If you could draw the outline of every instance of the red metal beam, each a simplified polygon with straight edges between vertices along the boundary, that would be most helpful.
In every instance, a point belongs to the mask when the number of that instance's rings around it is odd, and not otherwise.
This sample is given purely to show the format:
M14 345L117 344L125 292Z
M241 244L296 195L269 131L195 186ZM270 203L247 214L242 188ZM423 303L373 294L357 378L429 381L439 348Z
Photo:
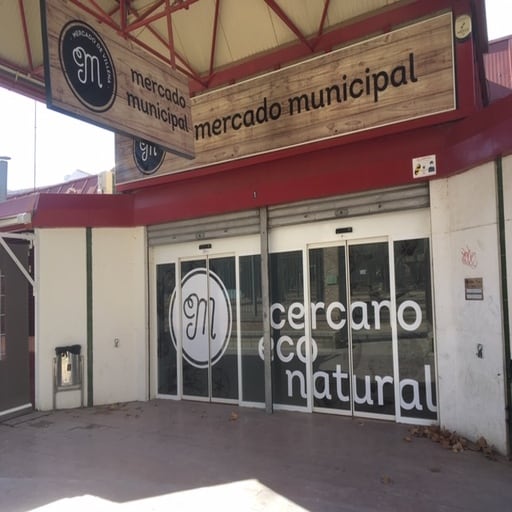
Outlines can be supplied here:
M330 4L330 0L325 0L324 7L319 25L319 27L317 35L318 39L322 35L328 10Z
M189 77L191 94L195 94L208 88L226 85L259 73L276 69L292 61L309 57L313 51L324 52L351 40L358 39L370 33L382 33L405 21L415 19L452 6L457 11L470 8L471 0L460 0L454 3L447 0L416 1L405 4L394 5L374 16L324 33L323 29L330 0L325 0L322 16L317 34L308 40L298 29L274 0L263 0L274 11L297 36L300 42L225 68L215 72L214 65L217 26L218 22L214 23L214 36L210 58L210 68L207 75L201 75L194 70L182 56L177 53L171 38L168 42L151 27L151 23L180 9L187 8L198 0L184 0L174 5L170 4L165 5L165 0L153 3L143 14L136 13L136 22L127 25L123 35L154 56L175 67ZM135 29L145 27L165 46L169 48L170 59L131 34ZM69 0L74 4L116 30L121 30L111 17L104 11L99 12L91 9L79 0ZM215 18L217 19L219 6L217 1ZM162 8L161 12L152 15L158 8ZM173 59L178 59L181 65L176 65ZM168 32L173 30L168 21ZM483 0L474 0L480 5ZM92 4L96 5L95 0L90 0Z
M165 3L165 0L161 0L157 2L156 2L151 6L146 9L143 13L139 15L138 13L137 17L137 21L142 21L146 20L149 15L154 12L159 8ZM131 12L136 12L135 9L131 8Z
M18 0L18 4L22 23L23 34L25 43L25 47L30 70L31 72L33 69L33 62L31 48L28 31L27 26L25 13L24 4L23 0Z
M100 8L100 12L96 11L97 10L92 9L78 0L68 0L78 8L86 12L95 18L99 21L109 26L118 32L120 29L119 24L115 23L111 16Z
M121 29L124 32L126 28L127 22L127 9L126 0L119 0L120 19L120 23Z
M274 0L264 0L266 4L270 7L292 32L296 35L299 40L303 44L311 51L313 51L313 48L311 44L298 28L281 8Z
M44 85L39 86L36 84L29 82L21 82L16 80L12 77L8 77L0 75L0 86L4 88L25 96L30 98L35 99L44 103L46 102L46 94L45 90Z
M22 67L5 59L0 58L0 67L10 71L10 73L14 76L20 75L21 76L40 81L42 86L44 87L44 81L43 70L42 66L38 66L32 70ZM3 71L0 69L0 73Z
M215 0L215 11L213 23L213 30L211 48L210 58L209 77L213 76L214 70L214 64L217 36L219 19L220 5L220 0Z
M171 67L174 69L176 68L176 60L175 56L176 56L174 44L173 30L172 25L172 16L170 10L170 0L167 0L167 9L166 22L167 26L168 44L167 44L169 51L169 55Z
M146 26L163 46L169 47L175 58L181 64L175 67L191 79L190 86L192 95L211 87L216 87L235 82L253 75L278 68L291 61L305 58L311 56L311 47L320 52L324 52L351 40L360 38L370 33L379 33L390 29L394 26L444 9L453 8L455 14L473 9L481 16L484 6L483 0L459 0L455 1L441 0L433 0L426 2L417 0L404 4L394 5L378 14L347 26L324 32L324 25L330 0L325 0L322 17L317 34L308 40L307 46L303 41L304 37L285 14L287 24L292 31L294 26L298 37L302 37L301 42L224 68L218 71L214 70L214 54L212 50L209 73L201 76L196 70L192 69L186 60L177 53L172 42L167 41L150 25L151 21L171 12L188 7L198 0L186 0L175 5L170 5L155 17L150 16L165 4L165 0L154 1L142 14L138 13L134 24L127 24L126 30L133 31L137 26L141 27ZM113 14L124 8L133 13L127 0L118 0L119 6L108 14L97 4L97 0L69 0L76 6L117 31L122 31L122 20L120 25L114 21ZM4 63L16 72L43 79L39 70L34 70L28 37L28 30L23 27L26 47L28 52L29 69L12 66L8 63ZM145 44L136 37L125 32L129 39L157 58L171 65L173 60ZM277 15L281 10L275 0L268 0L267 4ZM481 39L482 27L479 27L479 34ZM19 5L23 6L23 0L18 0ZM461 53L472 51L468 48ZM469 43L463 43L468 47Z
M103 19L103 17L111 18L108 12L105 11L96 1L97 0L89 0L92 5L97 9Z
M166 16L168 12L172 13L182 9L188 9L189 6L198 1L199 0L184 0L177 4L165 7L165 9L161 12L152 16L146 18L141 21L129 24L126 30L130 32L139 28L147 24L158 20Z
M170 65L170 60L166 57L160 53L155 50L151 47L137 38L133 36L128 32L125 37L138 45L150 54L163 61ZM203 88L207 88L207 82L203 80L200 76L196 74L193 70L182 67L183 66L176 65L176 69L183 73L186 76L195 83L199 84ZM175 55L178 57L178 54Z
M125 33L125 37L126 37L152 54L157 58L167 63L173 65L175 69L179 69L183 73L192 80L198 83L205 84L206 83L195 70L191 68L185 60L176 50L173 42L170 51L170 55L169 59L155 50L151 48L130 33ZM149 24L146 28L163 46L170 47L169 41L173 41L172 32L172 18L168 23L168 27L171 26L170 33L168 28L168 41L163 37ZM130 7L130 12L137 20L142 19L142 15L134 8ZM175 62L172 64L172 60L171 55L174 55L174 58L179 60L185 67L177 66Z
M435 0L425 1L417 0L409 3L393 5L384 11L346 26L341 26L325 33L318 39L316 34L307 47L302 42L289 45L250 59L250 60L233 64L217 71L214 76L208 78L207 84L209 88L230 84L257 74L277 69L290 62L311 57L311 47L314 47L315 52L327 52L346 43L363 38L371 34L384 33L404 24L452 7L458 12L465 10L469 12L472 0L459 0L455 3L448 0ZM191 94L197 94L205 89L196 83L190 83ZM480 3L484 0L473 0Z
M78 0L69 0L75 5L89 14L99 21L106 24L117 31L120 31L120 26L109 16L118 10L117 8L109 14L102 10L104 16L86 6ZM170 65L171 63L170 59L136 37L131 34L129 29L124 31L124 36L128 39L133 42L158 59ZM174 67L184 74L195 83L199 84L200 88L205 88L207 84L193 69L189 67L185 60L179 54L174 53L187 68L179 66ZM164 46L169 47L169 43L156 32L153 28L148 25L147 28ZM135 9L130 8L130 12L139 20L145 15L140 15ZM161 0L147 10L152 10L164 4L166 0ZM139 25L144 26L150 22L147 20ZM171 12L176 11L176 8L171 8ZM199 1L197 0L187 0L190 2Z

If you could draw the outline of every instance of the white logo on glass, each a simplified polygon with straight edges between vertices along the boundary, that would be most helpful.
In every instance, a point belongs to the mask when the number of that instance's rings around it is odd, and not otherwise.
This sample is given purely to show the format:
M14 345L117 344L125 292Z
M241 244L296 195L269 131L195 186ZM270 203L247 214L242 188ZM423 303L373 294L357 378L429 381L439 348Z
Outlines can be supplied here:
M180 316L181 314L181 336L183 357L192 365L199 368L207 368L209 359L212 365L216 364L225 352L230 339L232 324L231 303L226 289L220 278L211 270L207 273L205 268L191 270L182 280L181 287L181 306L177 301L175 289L172 295L169 308L169 323L171 335L174 346L178 347Z

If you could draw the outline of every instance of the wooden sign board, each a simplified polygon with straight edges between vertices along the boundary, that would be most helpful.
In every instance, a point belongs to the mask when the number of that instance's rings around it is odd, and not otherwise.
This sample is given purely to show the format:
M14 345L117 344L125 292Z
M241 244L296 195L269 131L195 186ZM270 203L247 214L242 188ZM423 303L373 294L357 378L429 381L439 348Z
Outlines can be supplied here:
M196 159L190 162L168 154L163 156L158 166L142 172L136 159L138 142L128 138L116 137L116 180L118 184L136 181L148 175L159 176L291 147L381 127L456 109L452 27L452 16L449 12L431 18L262 76L192 98Z
M140 50L118 35L112 27L97 23L95 19L66 0L41 0L45 56L45 77L48 107L74 116L120 133L150 141L181 157L194 158L194 143L188 82L185 77L168 66Z

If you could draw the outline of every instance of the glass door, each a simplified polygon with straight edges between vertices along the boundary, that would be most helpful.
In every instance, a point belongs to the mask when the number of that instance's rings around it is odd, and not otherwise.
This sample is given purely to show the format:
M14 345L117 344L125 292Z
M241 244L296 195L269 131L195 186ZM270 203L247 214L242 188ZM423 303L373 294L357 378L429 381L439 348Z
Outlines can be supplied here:
M273 399L275 406L302 409L307 407L308 392L307 363L308 359L307 342L305 331L304 287L303 270L303 251L290 251L270 254L270 287L271 309L270 313L271 335L271 343L273 347L272 369Z
M343 411L355 414L364 413L394 415L393 356L393 338L391 330L389 254L387 241L374 243L351 244L309 249L309 267L311 315L312 377L313 408Z
M429 238L424 238L347 240L328 245L318 238L314 245L300 247L301 240L295 241L293 250L284 242L269 256L270 276L270 317L272 356L272 389L274 407L388 418L414 423L436 421L437 414L435 352L431 286ZM174 260L163 250L156 265L156 338L157 392L162 395L205 400L263 404L265 397L263 319L264 314L261 281L261 258L255 249L238 256L216 256L203 253L193 256L189 246L184 246ZM225 253L234 246L230 240Z
M349 245L349 285L352 358L352 398L354 414L360 412L392 416L395 414L393 336L391 325L391 308L389 250L387 241L367 244Z
M182 396L190 398L217 401L238 399L238 364L236 334L236 263L234 257L206 257L201 259L180 261L181 285L171 299L169 317L172 338L181 349L181 362Z
M309 264L311 319L312 366L313 374L312 384L313 408L318 408L348 411L352 411L351 396L351 383L349 376L351 372L352 361L348 314L347 261L345 245L330 247L309 249Z
M310 340L311 348L311 387L313 409L351 414L395 418L405 422L431 421L437 418L435 367L430 270L429 241L425 238L366 243L346 242L339 245L309 249Z
M415 423L420 420L435 421L437 416L434 333L430 263L429 238L418 239L398 240L393 243L395 278L395 289L397 309L397 333L399 388L400 403L399 412L401 421Z

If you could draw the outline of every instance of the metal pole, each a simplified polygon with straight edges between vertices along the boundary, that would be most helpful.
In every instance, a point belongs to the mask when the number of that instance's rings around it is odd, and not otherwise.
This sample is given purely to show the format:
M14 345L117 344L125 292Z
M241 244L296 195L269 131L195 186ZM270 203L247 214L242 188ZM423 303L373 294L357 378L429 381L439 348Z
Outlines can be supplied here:
M0 202L6 201L7 197L8 163L9 157L0 157Z
M34 100L34 122L33 143L34 147L33 150L33 189L35 192L36 188L36 169L37 163L36 165L37 159L37 102L38 101Z
M498 212L499 239L500 259L501 284L502 304L502 318L505 366L505 393L507 417L507 450L509 457L511 454L512 430L512 369L511 346L509 314L508 282L507 275L508 266L507 265L506 240L505 207L503 176L502 158L500 155L496 160L496 172Z
M92 407L94 404L93 381L93 294L92 271L92 229L88 226L86 229L86 282L87 322L87 403L88 407Z
M265 394L265 409L268 414L273 413L272 386L272 368L271 364L272 356L270 322L270 302L269 285L270 281L269 270L268 237L268 210L264 207L260 209L260 240L261 262L262 311L264 348L264 372Z
M5 250L15 264L21 272L25 277L35 291L35 283L33 278L25 268L18 258L5 241L3 236L0 236L0 244Z

